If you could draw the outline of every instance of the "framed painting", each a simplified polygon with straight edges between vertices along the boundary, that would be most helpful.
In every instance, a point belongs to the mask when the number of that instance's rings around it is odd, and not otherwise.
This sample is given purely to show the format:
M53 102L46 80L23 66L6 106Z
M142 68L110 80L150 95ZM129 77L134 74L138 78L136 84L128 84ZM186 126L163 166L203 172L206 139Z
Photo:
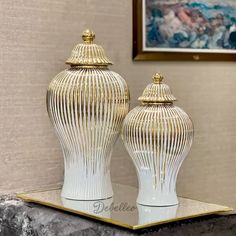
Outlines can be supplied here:
M134 60L179 60L226 61L232 61L236 60L236 0L148 0L133 0L133 56Z

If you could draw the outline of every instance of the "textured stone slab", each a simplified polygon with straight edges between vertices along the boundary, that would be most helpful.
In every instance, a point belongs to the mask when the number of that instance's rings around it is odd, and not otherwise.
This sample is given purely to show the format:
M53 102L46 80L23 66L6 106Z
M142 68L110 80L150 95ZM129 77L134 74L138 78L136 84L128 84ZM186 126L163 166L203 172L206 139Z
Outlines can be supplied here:
M236 215L231 215L211 216L182 221L168 224L143 230L139 230L135 231L127 230L90 220L53 209L30 203L26 203L9 196L0 197L0 236L84 236L91 235L108 236L112 235L115 236L152 235L163 236L167 235L174 236L200 236L198 235L209 236L236 236Z

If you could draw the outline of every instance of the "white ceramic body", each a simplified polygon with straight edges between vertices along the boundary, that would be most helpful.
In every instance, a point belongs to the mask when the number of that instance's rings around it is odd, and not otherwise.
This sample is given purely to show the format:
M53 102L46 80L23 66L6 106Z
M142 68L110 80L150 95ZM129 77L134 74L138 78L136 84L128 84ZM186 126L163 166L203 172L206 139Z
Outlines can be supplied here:
M140 204L154 206L169 206L178 204L178 201L176 193L176 182L178 173L182 163L186 157L191 147L193 136L193 126L191 121L187 114L181 109L171 104L156 104L151 105L144 105L134 108L126 117L123 125L122 134L122 138L136 168L139 184L139 191L137 201Z
M62 148L64 159L64 182L62 192L62 197L70 199L87 200L105 199L113 196L113 194L110 177L110 161L113 147L119 135L123 120L128 112L129 104L129 97L127 85L123 78L116 73L104 68L105 69L87 68L89 69L75 67L61 72L51 82L47 94L47 108L50 119L54 127Z

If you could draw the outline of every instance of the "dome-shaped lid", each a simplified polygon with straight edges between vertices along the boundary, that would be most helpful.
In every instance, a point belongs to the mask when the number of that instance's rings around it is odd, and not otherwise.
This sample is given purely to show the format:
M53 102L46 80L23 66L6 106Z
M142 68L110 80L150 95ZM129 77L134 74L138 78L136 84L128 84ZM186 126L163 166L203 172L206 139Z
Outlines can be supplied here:
M163 83L162 82L162 81L164 78L161 74L157 73L153 76L153 83L149 84L145 89L143 92L142 96L137 100L139 100L146 104L147 103L171 103L174 101L176 101L176 99L171 92L169 86Z
M71 55L66 62L66 63L71 65L72 66L106 66L114 64L106 57L104 49L99 45L93 43L94 38L95 40L95 33L88 29L83 32L82 37L82 38L84 42L76 45L73 49Z

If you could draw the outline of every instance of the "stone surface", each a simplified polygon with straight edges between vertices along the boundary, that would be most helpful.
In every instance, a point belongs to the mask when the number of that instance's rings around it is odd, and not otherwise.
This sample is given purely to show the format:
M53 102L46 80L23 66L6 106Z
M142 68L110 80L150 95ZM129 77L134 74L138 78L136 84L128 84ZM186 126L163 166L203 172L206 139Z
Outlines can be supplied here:
M0 198L0 236L88 236L93 236L97 235L102 236L123 236L146 235L153 236L151 235L163 236L167 235L174 236L224 236L232 236L236 235L236 215L212 216L204 217L172 223L136 231L128 230L103 223L98 222L70 214L50 208L30 203L26 203L11 196L5 196Z

